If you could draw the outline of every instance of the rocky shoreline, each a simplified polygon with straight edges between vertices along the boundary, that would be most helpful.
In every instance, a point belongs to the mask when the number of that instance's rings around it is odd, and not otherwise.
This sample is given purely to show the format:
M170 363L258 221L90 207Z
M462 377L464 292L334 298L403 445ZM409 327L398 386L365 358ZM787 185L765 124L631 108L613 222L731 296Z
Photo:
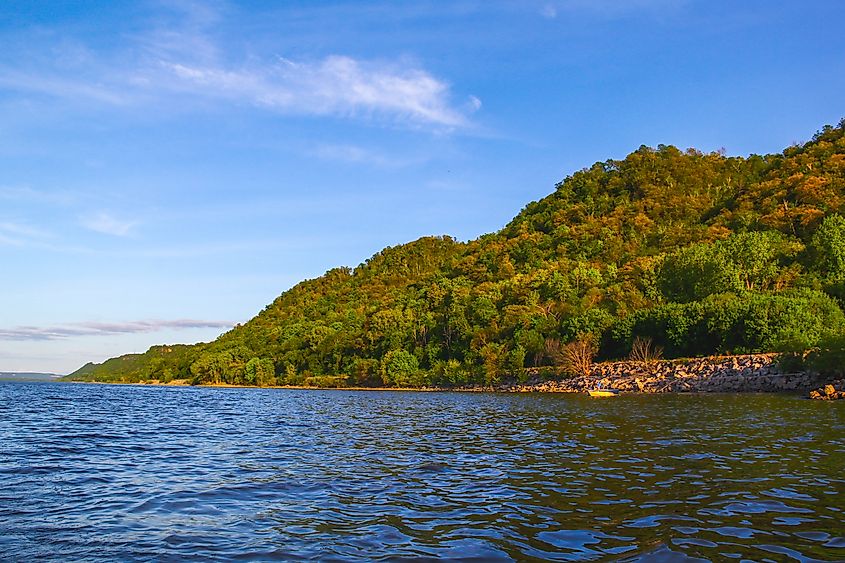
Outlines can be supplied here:
M627 360L592 364L590 376L570 377L549 367L526 369L525 378L528 383L504 383L492 386L475 386L451 388L429 387L423 388L369 387L312 387L291 385L275 386L271 388L296 389L328 389L380 391L419 391L438 392L451 391L527 393L538 392L565 393L584 393L599 387L616 389L625 393L706 393L779 392L800 393L812 399L828 400L845 399L845 379L830 381L816 374L807 372L782 372L777 361L778 354L750 354L639 362ZM141 385L186 386L192 385L185 379L161 384L156 380L136 383ZM202 387L243 387L237 385L217 384Z
M777 354L754 354L750 355L725 356L646 362L624 361L597 363L592 366L590 375L524 384L503 385L497 390L513 392L585 392L598 386L618 389L624 392L647 393L687 392L694 393L721 392L807 392L820 385L817 375L807 373L783 373L777 365ZM538 379L542 368L531 368L528 374L530 378Z

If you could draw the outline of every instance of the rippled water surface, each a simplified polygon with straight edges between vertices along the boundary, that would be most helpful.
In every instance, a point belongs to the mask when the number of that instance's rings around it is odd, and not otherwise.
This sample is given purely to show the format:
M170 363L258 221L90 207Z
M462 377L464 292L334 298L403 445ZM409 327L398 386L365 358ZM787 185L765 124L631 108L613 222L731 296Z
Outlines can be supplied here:
M0 383L0 559L29 560L317 559L590 560L845 560L845 405L777 395L630 396L601 400L580 396L182 388L41 383Z

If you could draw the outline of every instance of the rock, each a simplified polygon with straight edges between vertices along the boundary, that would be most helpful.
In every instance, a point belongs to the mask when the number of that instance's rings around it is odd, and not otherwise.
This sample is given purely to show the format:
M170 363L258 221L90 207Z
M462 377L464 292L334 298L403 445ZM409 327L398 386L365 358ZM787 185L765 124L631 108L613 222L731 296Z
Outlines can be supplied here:
M840 381L836 381L830 384L827 384L820 388L809 391L809 398L820 400L838 400L845 399L845 391L841 391L837 389L837 386L841 388L845 388L845 382Z

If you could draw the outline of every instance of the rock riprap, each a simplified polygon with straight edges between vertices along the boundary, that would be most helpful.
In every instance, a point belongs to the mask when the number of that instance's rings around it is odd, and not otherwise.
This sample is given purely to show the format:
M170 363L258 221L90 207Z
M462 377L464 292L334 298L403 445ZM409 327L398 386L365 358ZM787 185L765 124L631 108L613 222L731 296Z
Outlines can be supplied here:
M592 367L590 375L568 378L562 373L560 379L532 384L515 384L502 389L517 392L543 391L548 392L584 392L598 386L614 388L626 392L656 393L677 392L806 392L820 383L812 373L784 373L778 367L776 354L754 354L737 356L725 356L645 362L625 361L596 363ZM530 368L527 373L529 380L539 378L542 368Z

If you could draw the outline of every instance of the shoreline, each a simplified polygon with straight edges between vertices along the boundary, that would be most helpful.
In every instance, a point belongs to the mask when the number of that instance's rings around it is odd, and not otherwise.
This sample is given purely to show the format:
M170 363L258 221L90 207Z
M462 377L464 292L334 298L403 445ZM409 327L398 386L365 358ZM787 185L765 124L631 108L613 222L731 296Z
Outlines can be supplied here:
M176 380L165 383L154 380L135 382L100 382L70 381L76 383L132 385L167 387L201 387L216 388L375 391L455 392L544 393L585 393L598 387L617 389L624 394L685 393L709 393L778 392L808 393L827 382L821 377L807 372L787 373L781 371L775 354L749 354L638 362L627 360L592 364L590 376L563 377L561 372L552 368L525 368L525 383L511 382L490 386L448 387L367 387L361 386L339 387L321 387L297 385L252 386L221 383L192 385L188 380ZM553 375L552 379L541 379L545 375Z

